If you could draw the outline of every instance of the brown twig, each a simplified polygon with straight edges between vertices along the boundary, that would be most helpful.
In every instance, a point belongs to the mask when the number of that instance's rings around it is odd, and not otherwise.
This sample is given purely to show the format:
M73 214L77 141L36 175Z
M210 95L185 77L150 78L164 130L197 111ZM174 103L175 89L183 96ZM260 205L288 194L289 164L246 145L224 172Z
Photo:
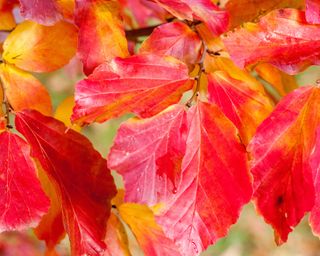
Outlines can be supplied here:
M5 108L5 113L6 125L7 129L12 129L13 127L10 123L10 117L11 107L8 101L6 94L4 85L2 80L0 76L0 85L2 90L3 96L2 103Z
M199 70L197 76L195 77L196 83L196 87L194 90L193 94L189 100L187 101L186 105L189 109L192 105L192 103L194 99L198 97L200 88L200 82L202 73L205 71L204 68L204 61L207 51L207 46L205 42L203 41L202 40L203 49L200 61L198 62L199 68Z
M144 36L147 36L151 34L155 28L156 28L162 25L170 22L174 20L176 18L169 18L166 23L163 23L148 27L136 29L130 30L126 30L125 33L127 40L132 41L137 41L137 38Z

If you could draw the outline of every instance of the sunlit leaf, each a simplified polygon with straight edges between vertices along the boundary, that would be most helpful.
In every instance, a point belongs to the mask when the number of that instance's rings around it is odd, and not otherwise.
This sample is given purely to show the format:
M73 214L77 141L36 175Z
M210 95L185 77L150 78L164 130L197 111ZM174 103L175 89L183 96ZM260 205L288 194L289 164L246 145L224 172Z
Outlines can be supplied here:
M304 7L304 0L229 0L225 6L226 10L230 12L230 23L231 29L238 26L245 22L255 22L262 16L273 10L283 8L300 8Z
M287 240L288 234L300 221L306 212L310 211L314 204L314 188L310 163L310 157L314 150L316 139L316 132L320 124L320 89L316 87L302 87L287 95L277 106L274 111L261 125L258 129L248 148L252 156L251 169L254 179L254 200L258 210L262 215L267 223L271 224L275 230L277 243L281 244Z
M249 24L245 27L229 33L223 39L225 45L235 63L241 68L251 64L255 64L261 62L266 62L272 64L288 74L295 74L311 65L320 63L320 26L308 24L305 19L305 13L294 9L283 9L271 12L260 20L259 24Z
M15 111L18 111L29 108L30 109L34 109L46 115L52 115L52 109L51 100L47 89L34 76L27 72L21 70L9 64L0 64L0 77L2 82L5 89L6 96L10 104Z
M142 117L148 117L156 114L163 110L170 105L178 102L184 92L192 88L193 82L188 76L188 70L186 65L179 61L171 57L161 57L154 55L138 55L124 59L116 58L109 63L103 64L96 69L88 78L81 81L76 85L75 97L76 103L72 119L80 124L90 123L94 121L101 122L105 121L111 118L117 117L129 112L135 113Z
M0 232L5 231L26 229L35 226L48 209L49 205L49 201L42 190L39 181L36 176L36 168L30 156L30 149L26 142L17 135L6 131L0 134L0 202Z
M210 101L218 105L222 111L234 124L239 130L241 139L246 146L255 133L258 126L272 111L273 107L268 97L260 91L253 88L245 82L231 78L225 71L218 71L208 75L208 97Z
M5 61L27 71L40 72L47 72L55 70L67 64L74 55L77 47L77 30L74 25L64 22L59 22L52 26L45 26L29 21L25 21L18 25L12 33L8 37L4 43L3 47L4 49L3 57Z
M221 9L209 0L197 0L199 1L191 0L153 0L157 3L179 19L184 19L192 21L193 20L198 20L202 21L206 25L213 35L217 36L226 31L228 24L229 20L229 16L227 12Z
M153 213L147 206L131 203L127 203L120 205L119 210L120 215L123 220L128 224L135 236L141 248L146 255L156 255L177 256L181 255L178 250L173 241L166 237L161 228L157 223L155 217Z
M118 2L113 0L106 1L102 0L76 0L76 23L79 28L79 39L78 54L84 66L84 71L87 75L91 74L95 67L106 61L109 61L115 57L124 57L128 56L127 42L124 31L119 11L121 10Z

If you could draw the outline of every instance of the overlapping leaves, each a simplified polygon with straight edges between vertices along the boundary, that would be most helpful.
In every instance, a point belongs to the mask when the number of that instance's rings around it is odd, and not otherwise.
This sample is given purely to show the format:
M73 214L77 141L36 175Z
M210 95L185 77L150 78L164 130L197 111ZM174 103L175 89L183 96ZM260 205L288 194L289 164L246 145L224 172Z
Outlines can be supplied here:
M0 113L0 148L3 153L0 158L1 217L0 222L2 231L39 226L34 230L38 238L46 241L48 253L54 253L55 245L67 234L70 240L72 255L130 255L131 251L125 226L129 227L145 255L197 255L228 233L230 226L236 222L243 206L252 198L263 218L274 227L278 244L286 241L289 233L299 222L306 212L311 212L310 222L315 234L320 234L319 208L320 132L320 92L318 86L308 86L292 91L298 87L293 75L314 64L319 64L320 49L319 40L319 1L307 0L305 11L296 10L303 7L303 1L228 1L225 6L219 7L209 0L155 0L151 4L143 0L111 1L100 0L46 1L20 0L21 15L28 20L16 25L12 11L19 1L7 3L0 1L0 13L5 19L0 25L0 29L9 30L16 27L3 43L2 62L0 66L1 90L5 107ZM48 72L63 67L77 52L87 77L76 84L74 98L69 98L59 107L53 119L51 101L45 88L30 72ZM106 161L79 132L81 126L122 116L129 112L137 116L122 123ZM149 25L149 18L162 22L140 46L140 37L127 38L125 31ZM108 166L123 176L125 191L124 200L121 192L110 202L117 192ZM15 128L25 139L10 131L10 110L15 116ZM221 37L222 41L217 37L231 28L237 28ZM74 104L72 119L76 124L70 122L71 108ZM252 75L253 66L260 79ZM288 7L297 9L278 9Z

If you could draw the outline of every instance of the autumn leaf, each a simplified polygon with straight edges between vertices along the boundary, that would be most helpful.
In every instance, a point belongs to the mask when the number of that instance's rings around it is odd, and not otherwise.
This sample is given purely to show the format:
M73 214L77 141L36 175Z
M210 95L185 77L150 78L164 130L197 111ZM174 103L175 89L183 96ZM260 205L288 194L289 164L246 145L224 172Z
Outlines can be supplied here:
M253 88L245 82L231 78L225 71L217 71L211 74L208 74L208 97L210 101L218 105L222 111L233 123L239 130L241 138L244 144L247 145L255 133L257 128L260 124L272 111L273 107L268 97L260 91Z
M55 189L61 205L64 227L69 236L71 243L71 250L73 255L100 255L106 247L103 240L105 234L106 222L110 212L110 201L116 192L112 177L105 161L98 152L94 150L90 142L82 135L70 129L68 131L66 126L53 118L44 116L35 111L26 110L16 114L15 122L17 130L23 134L31 146L31 155L38 160Z
M50 200L50 206L49 210L42 218L38 226L33 230L38 239L45 241L46 245L46 256L56 255L55 246L65 237L66 233L63 224L62 210L60 201L56 194L55 188L43 169L38 161L36 161L37 165L39 179L44 190L46 194Z
M156 3L146 0L121 0L122 15L124 18L126 25L130 25L131 28L144 27L148 27L151 21L157 23L166 22L166 16L168 16L168 13Z
M155 217L153 213L146 205L142 205L131 203L124 203L118 208L121 217L124 221L130 227L138 242L145 255L155 255L159 256L163 255L170 256L177 256L181 255L172 240L165 236L161 227L157 223Z
M312 152L313 154L316 140L316 132L320 124L319 104L320 100L320 89L317 87L309 87L300 88L287 95L277 106L273 112L259 127L256 134L249 145L248 149L252 156L251 169L254 179L254 193L253 197L258 210L262 215L267 223L271 224L275 230L277 243L280 244L286 241L289 233L298 224L305 213L311 210L314 204L314 189L310 159Z
M76 0L76 23L79 28L79 36L78 55L83 63L84 67L84 71L86 75L92 74L93 69L106 61L109 61L115 57L128 57L128 48L120 13L120 7L117 1L112 0L108 1L100 0Z
M320 31L319 26L308 24L305 19L305 13L294 9L282 9L271 12L260 20L259 24L246 24L245 28L238 29L234 32L230 32L223 39L224 43L234 62L241 68L243 68L248 65L263 62L269 63L277 67L283 71L291 75L295 74L309 66L315 64L319 64L320 54Z
M186 65L179 61L171 57L162 57L154 55L137 55L124 59L116 58L109 63L102 64L88 78L81 81L76 85L75 97L76 103L72 119L79 124L86 124L94 122L103 122L109 119L120 116L128 112L132 112L142 117L149 117L158 113L167 107L179 101L183 93L192 88L193 82L188 76L188 70Z
M320 184L320 180L319 176L320 168L320 125L316 128L316 133L315 146L310 156L310 165L311 165L314 182L315 192L315 202L310 215L310 223L313 233L319 237L320 235L320 218L319 220L320 212L320 190L319 192Z
M288 93L298 88L298 85L294 76L289 75L283 72L270 64L266 63L261 63L255 67L255 71L257 72L259 76L269 83L279 94L280 96L284 96Z
M30 149L26 142L17 135L7 131L0 134L0 201L0 211L1 215L0 220L0 231L22 230L35 226L48 209L49 205L49 201L42 190L38 179L37 179L35 166L30 155Z
M199 60L202 43L198 35L193 31L185 24L181 22L172 22L160 26L156 28L148 38L144 41L139 50L139 53L153 53L161 55L167 55L172 56L184 62L189 65L196 64Z
M110 216L107 223L105 242L107 246L106 250L104 254L106 256L116 256L120 255L125 256L131 256L129 249L129 243L126 231L124 226L117 216L113 213L111 212Z
M251 89L260 91L260 92L264 93L264 89L262 84L254 77L252 75L250 72L244 69L241 69L233 63L233 61L229 58L221 56L214 56L206 55L205 59L204 60L204 67L207 73L212 73L216 71L224 71L232 78L243 82L247 84Z
M45 26L29 21L24 21L18 25L12 33L6 39L3 46L4 49L3 58L6 62L14 65L26 71L41 72L48 72L53 71L67 64L74 55L76 51L77 43L77 30L74 25L66 22L59 22L52 26Z
M27 72L20 70L12 65L2 63L4 64L0 64L0 77L3 85L5 89L5 93L8 100L10 104L15 111L18 111L29 108L30 109L34 109L46 115L52 115L52 106L50 97L48 92L46 88L34 76Z
M304 1L300 0L229 0L226 4L225 8L230 14L230 27L233 28L238 26L245 22L254 22L267 13L271 11L276 9L287 8L294 8L298 9L304 7Z
M81 127L76 124L72 124L70 119L72 114L72 111L75 105L75 101L73 96L70 96L66 98L57 106L54 116L55 118L56 119L63 122L66 126L78 132L82 131L81 130Z
M245 149L241 145L235 128L216 106L206 103L199 102L197 106L192 107L187 114L187 120L182 116L174 118L180 111L173 115L173 110L161 113L153 119L147 120L145 124L140 120L140 129L134 128L136 136L129 135L134 124L124 125L121 129L109 156L110 167L120 171L124 179L126 190L126 201L133 201L150 205L159 204L157 215L157 221L163 228L165 235L175 242L183 255L197 255L208 246L212 244L219 238L226 235L230 225L237 220L242 205L249 201L251 194L251 188ZM186 147L181 166L180 177L176 186L172 186L170 178L172 167L177 168L180 164L177 157L161 157L160 153L165 152L168 156L181 155L184 151L184 141L186 135ZM135 146L137 154L139 145L144 145L141 152L146 152L139 158L135 158ZM136 132L140 130L156 135L148 138L143 131L140 137ZM159 164L159 156L166 161L166 165ZM154 133L151 124L157 121L159 122L158 129L153 125ZM132 153L132 157L126 157L124 152ZM146 170L152 170L152 177ZM165 139L159 140L160 133ZM186 124L188 129L184 136ZM163 150L167 148L168 153ZM170 121L172 117L175 121ZM157 170L158 175L154 175ZM133 166L138 163L137 167Z
M239 141L236 128L221 112L216 106L206 103L198 102L197 106L192 107L188 112L188 118L189 130L186 142L187 146L181 169L182 176L173 199L167 201L157 219L158 223L163 227L165 234L175 241L183 255L197 255L218 239L226 235L230 226L236 222L242 206L251 199L251 184L248 170L246 153Z
M179 105L174 105L154 117L147 119L140 119L134 118L130 119L121 125L114 143L108 158L108 164L110 169L117 170L124 178L126 193L126 201L130 202L145 203L151 205L164 201L173 194L179 181L182 159L185 153L186 147L187 123L184 107Z
M306 19L308 23L313 24L320 24L320 1L318 0L306 0Z
M57 22L62 19L62 15L59 11L57 4L57 0L18 0L20 1L21 9L21 14L25 19L34 21L40 24L49 26L53 25Z
M0 30L9 31L13 29L16 25L15 19L12 12L14 7L16 3L15 1L0 0L0 18L1 16L0 23Z
M229 16L227 12L218 8L218 7L209 0L181 0L183 1L177 0L153 0L157 3L164 8L173 15L180 19L185 19L191 21L195 20L199 20L203 22L208 28L215 37L225 32L228 26Z

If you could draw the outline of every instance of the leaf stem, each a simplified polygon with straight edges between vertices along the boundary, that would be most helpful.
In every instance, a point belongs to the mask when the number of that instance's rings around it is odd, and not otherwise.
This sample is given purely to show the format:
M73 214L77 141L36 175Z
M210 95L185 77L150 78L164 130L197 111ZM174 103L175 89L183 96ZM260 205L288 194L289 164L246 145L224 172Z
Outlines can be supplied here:
M208 49L206 44L202 39L202 46L203 46L201 58L199 62L198 61L199 69L197 76L195 78L196 82L196 86L194 90L193 94L189 100L187 101L186 105L189 109L192 105L192 102L199 96L200 84L201 77L203 72L205 72L204 67L204 60Z
M173 21L176 18L169 18L166 23L163 23L152 26L136 29L130 30L126 30L125 33L126 37L129 41L133 41L133 42L137 41L137 38L140 37L144 36L148 36L152 33L154 29L161 25L166 24Z

